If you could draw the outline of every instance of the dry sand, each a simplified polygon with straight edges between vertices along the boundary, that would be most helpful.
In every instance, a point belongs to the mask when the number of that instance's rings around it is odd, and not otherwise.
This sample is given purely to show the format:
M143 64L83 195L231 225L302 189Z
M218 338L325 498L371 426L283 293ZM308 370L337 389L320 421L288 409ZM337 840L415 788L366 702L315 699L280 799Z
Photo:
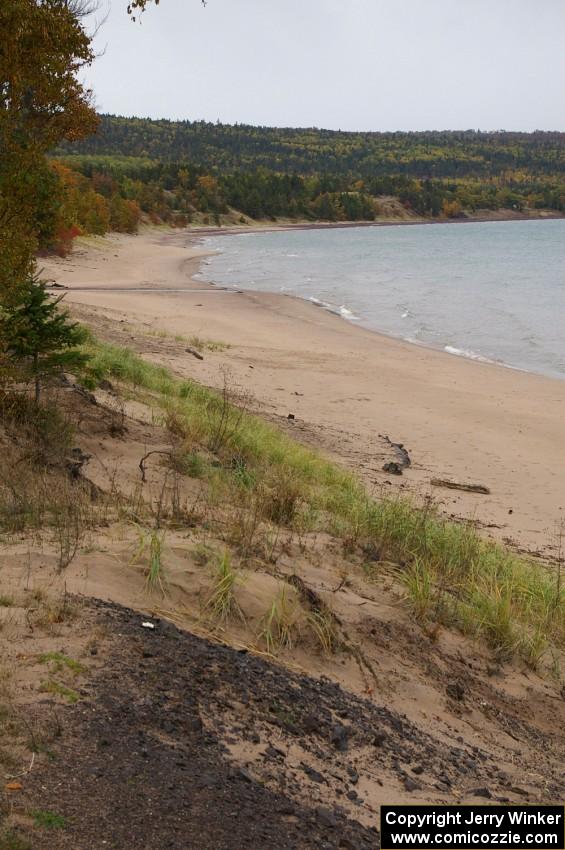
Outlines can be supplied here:
M254 395L258 409L284 423L290 412L297 418L288 424L300 438L318 444L359 471L370 485L390 491L398 487L422 497L432 492L446 513L475 519L493 535L547 556L557 553L559 524L565 518L565 382L471 361L413 345L356 327L302 300L287 296L222 290L192 279L205 252L189 231L148 230L137 236L116 236L82 243L69 260L45 262L45 275L68 287L67 303L96 328L102 324L119 330L125 344L133 344L153 359L168 360L174 370L210 385L221 385L227 369L231 380ZM152 345L150 329L188 336L196 335L229 344L228 350L207 353L201 362L178 346ZM382 473L382 462L391 454L379 434L407 445L413 466L400 478ZM467 494L430 485L434 477L488 486L491 495Z

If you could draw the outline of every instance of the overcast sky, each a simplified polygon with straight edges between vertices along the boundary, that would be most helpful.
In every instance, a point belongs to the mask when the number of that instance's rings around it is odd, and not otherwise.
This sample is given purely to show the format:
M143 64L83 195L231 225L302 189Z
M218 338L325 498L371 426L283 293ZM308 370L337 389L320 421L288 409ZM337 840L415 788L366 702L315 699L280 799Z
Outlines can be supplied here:
M97 51L105 50L87 74L100 111L118 114L278 126L313 126L344 130L491 129L522 130L547 129L565 130L565 0L209 0L205 9L198 0L163 0L143 16L141 24L131 22L125 11L127 0L101 0L110 13L96 40Z

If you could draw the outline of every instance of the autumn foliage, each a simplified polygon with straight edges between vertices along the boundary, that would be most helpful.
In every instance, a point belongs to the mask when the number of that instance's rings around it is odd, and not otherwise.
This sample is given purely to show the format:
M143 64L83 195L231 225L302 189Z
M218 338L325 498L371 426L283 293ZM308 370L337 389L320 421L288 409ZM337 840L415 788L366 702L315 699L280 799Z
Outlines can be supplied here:
M73 4L60 0L3 0L0 4L0 179L0 304L8 303L32 276L37 246L52 229L57 213L58 185L45 158L47 151L63 141L75 141L95 129L98 119L90 104L90 97L78 80L77 73L93 59L89 38L82 26Z

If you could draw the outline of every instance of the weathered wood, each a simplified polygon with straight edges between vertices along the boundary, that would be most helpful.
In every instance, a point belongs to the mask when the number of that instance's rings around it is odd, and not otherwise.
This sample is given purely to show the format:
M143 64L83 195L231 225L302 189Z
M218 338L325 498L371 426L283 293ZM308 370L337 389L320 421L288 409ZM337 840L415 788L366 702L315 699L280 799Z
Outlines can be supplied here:
M469 492L478 493L487 495L491 492L489 488L483 485L475 484L468 484L452 481L445 479L433 478L430 483L434 486L441 487Z
M199 352L192 348L189 347L185 349L186 352L191 354L192 355L197 359L202 361L204 358Z
M383 471L391 474L400 475L404 474L402 470L411 466L411 458L403 443L395 443L386 435L378 435L382 439L393 449L397 459L395 462L388 462L384 464Z

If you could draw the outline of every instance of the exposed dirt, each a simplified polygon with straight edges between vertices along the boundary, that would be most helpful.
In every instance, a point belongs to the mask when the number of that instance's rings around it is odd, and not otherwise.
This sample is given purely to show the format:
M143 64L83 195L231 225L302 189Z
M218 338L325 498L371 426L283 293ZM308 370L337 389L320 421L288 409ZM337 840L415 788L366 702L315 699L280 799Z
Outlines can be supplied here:
M35 850L93 850L99 848L153 850L157 847L201 850L293 848L350 848L370 850L379 846L374 789L381 789L381 800L494 801L530 799L522 789L514 787L495 759L481 747L455 740L446 743L379 703L350 694L333 681L296 674L258 657L190 635L164 621L152 620L155 629L143 628L144 618L134 611L93 601L83 606L78 632L94 632L100 639L90 642L90 670L79 691L82 699L74 706L57 705L60 738L50 746L50 759L40 757L33 771L22 779L23 791L10 795L11 823L26 834L30 832L29 812L49 812L63 818L60 827L31 829ZM546 775L544 799L557 801L565 789L563 777ZM34 715L48 714L50 699L33 706ZM453 699L463 698L463 688L454 690Z

